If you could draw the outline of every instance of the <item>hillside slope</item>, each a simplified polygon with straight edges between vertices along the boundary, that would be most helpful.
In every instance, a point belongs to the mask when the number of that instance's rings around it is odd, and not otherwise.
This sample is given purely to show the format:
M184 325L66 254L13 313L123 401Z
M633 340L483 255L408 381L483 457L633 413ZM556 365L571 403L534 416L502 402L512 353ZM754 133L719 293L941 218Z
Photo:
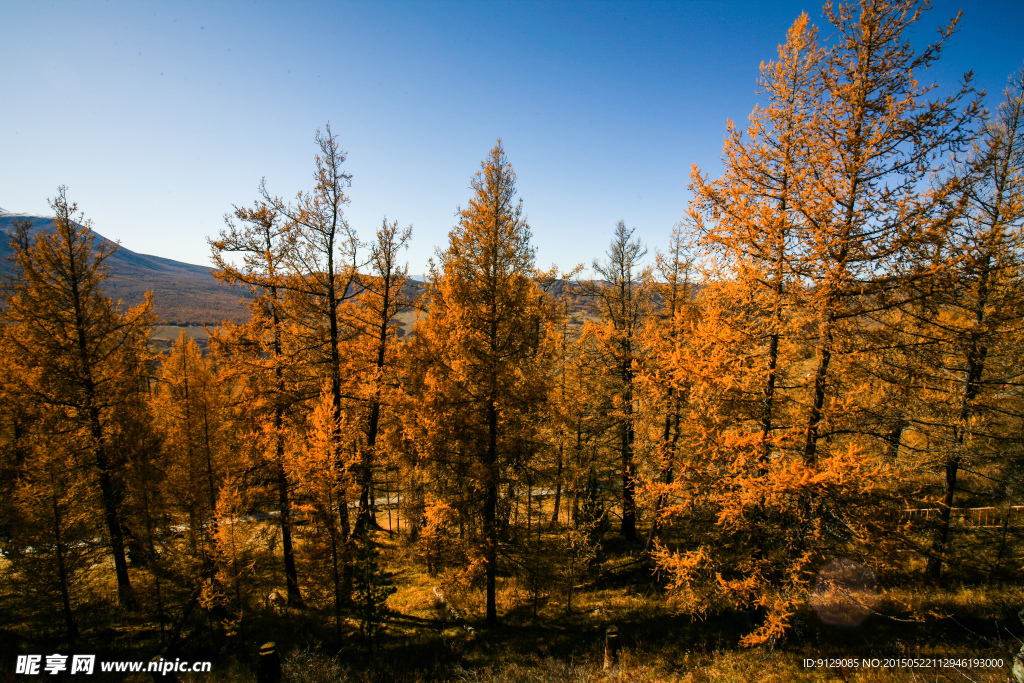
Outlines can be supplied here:
M245 290L226 286L215 279L210 268L134 252L116 244L116 250L106 261L111 276L103 286L107 295L131 307L142 302L146 291L152 291L154 295L154 312L166 323L176 325L215 325L226 319L241 321L248 317L248 311L241 302ZM13 230L13 222L17 219L30 219L34 230L52 231L55 227L50 217L14 213L0 210L0 277L13 274L12 251L9 243ZM115 244L97 232L98 239L107 244Z

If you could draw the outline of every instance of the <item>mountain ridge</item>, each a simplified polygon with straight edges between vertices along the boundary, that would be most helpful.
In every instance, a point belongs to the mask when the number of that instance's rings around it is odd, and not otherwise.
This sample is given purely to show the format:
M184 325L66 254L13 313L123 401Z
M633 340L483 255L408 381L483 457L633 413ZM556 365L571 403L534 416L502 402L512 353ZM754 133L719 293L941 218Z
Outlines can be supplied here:
M250 315L243 303L245 292L242 288L229 287L217 280L211 268L135 252L93 231L102 244L113 246L115 251L105 261L110 277L103 284L105 294L129 307L137 305L143 301L147 291L152 291L154 296L154 312L164 324L187 326L200 325L219 325L224 319L242 323ZM14 277L13 254L10 239L14 233L14 221L21 219L32 220L32 233L40 230L50 232L55 229L52 217L17 213L0 208L0 276Z

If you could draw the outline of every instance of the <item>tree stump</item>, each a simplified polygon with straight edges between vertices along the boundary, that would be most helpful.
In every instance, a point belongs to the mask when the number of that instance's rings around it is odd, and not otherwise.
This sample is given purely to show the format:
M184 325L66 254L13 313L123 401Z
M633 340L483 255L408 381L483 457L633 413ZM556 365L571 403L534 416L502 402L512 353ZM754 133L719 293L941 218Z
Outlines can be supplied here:
M606 636L604 660L604 670L609 670L618 664L620 642L618 628L613 625L607 628L606 632Z
M256 671L256 677L257 683L280 683L282 676L280 657L274 642L267 642L261 646L258 657Z

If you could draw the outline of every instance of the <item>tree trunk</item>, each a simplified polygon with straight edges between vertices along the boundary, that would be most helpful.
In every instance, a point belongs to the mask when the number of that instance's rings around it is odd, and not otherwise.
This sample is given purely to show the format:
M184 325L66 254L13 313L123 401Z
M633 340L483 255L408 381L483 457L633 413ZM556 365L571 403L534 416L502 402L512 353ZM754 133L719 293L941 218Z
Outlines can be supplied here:
M494 400L489 400L487 408L488 440L485 463L488 471L484 507L485 560L486 564L486 623L490 626L497 625L496 600L496 578L498 538L497 533L497 506L499 475L497 464L497 410Z
M108 456L104 442L104 433L99 411L96 405L96 391L89 359L84 329L79 328L79 352L81 361L85 370L85 386L91 432L95 447L95 464L97 468L105 519L111 539L111 546L115 567L119 604L122 608L133 610L138 607L128 573L123 531L119 515L120 499L116 487L110 475ZM76 292L76 306L78 297Z
M277 479L283 554L287 589L287 603L289 607L303 607L303 601L297 578L297 571L292 540L292 520L287 475L284 465L285 448L284 437L284 407L285 382L281 362L283 355L278 307L278 294L276 285L269 288L271 300L270 310L272 315L274 360L277 395L274 417L274 423L276 434L276 457ZM271 246L268 240L268 254Z
M623 400L624 420L621 430L621 449L623 492L622 500L623 510L621 528L622 535L628 541L637 541L636 522L635 493L636 484L635 475L635 464L633 456L635 434L632 417L633 410L632 401L632 371L627 366L624 370L624 383Z
M137 604L128 573L123 532L119 516L119 505L115 487L108 470L107 456L102 443L102 431L97 414L93 419L93 436L97 443L95 460L98 472L105 521L111 538L111 546L115 567L115 573L118 586L118 600L121 607L130 610L137 609Z
M815 464L817 457L817 443L820 437L818 430L823 413L826 381L833 350L834 336L835 313L832 309L832 301L826 303L827 311L822 333L823 339L818 351L819 360L814 379L814 393L806 430L806 438L804 452L804 464L809 466Z
M280 512L280 520L282 535L282 542L287 589L287 603L289 607L303 607L303 601L297 578L297 572L292 540L292 520L288 484L283 464L283 444L279 436L278 449L277 474L278 495Z
M766 465L771 457L772 448L770 438L773 424L774 398L777 372L779 333L774 333L770 336L768 364L768 375L763 394L763 401L761 423L762 430L761 435L761 459L762 465Z
M895 463L897 459L903 432L906 424L900 421L889 430L886 439L887 444L886 451L886 460L890 463Z
M949 534L951 514L956 488L959 463L959 457L955 456L947 461L945 469L944 488L944 495L940 508L939 525L936 530L931 552L926 568L926 575L936 581L940 576Z
M666 451L665 460L661 469L660 477L663 484L667 486L672 484L674 480L674 462L676 447L679 436L679 430L678 426L680 417L679 403L677 399L673 401L674 411L666 415L665 420L662 439ZM668 497L666 493L662 493L656 500L652 516L652 527L645 547L645 551L650 549L652 543L659 539L662 526L661 513L668 503ZM670 389L669 396L674 399L674 392Z
M371 491L373 484L374 451L379 428L380 402L375 399L371 405L367 430L367 442L361 453L359 472L359 483L360 493L359 508L356 525L356 534L361 536L367 533L373 521L371 512ZM382 363L377 366L380 369Z
M75 640L79 634L73 615L70 602L69 579L64 555L66 545L62 540L63 533L61 528L62 522L57 493L53 492L51 496L52 504L54 537L56 541L55 548L63 611L65 620L67 637L69 641Z
M560 503L561 503L563 481L562 476L564 464L563 451L563 446L560 442L557 459L555 481L556 485L553 506L553 510L550 525L553 530L559 526Z
M955 452L948 457L945 472L943 505L940 511L940 522L934 538L931 554L926 569L926 575L935 580L939 579L948 541L951 513L957 482L957 476L960 460L973 411L973 403L976 398L984 369L988 348L980 338L981 332L972 334L967 354L967 365L963 382L963 390L957 424L954 428ZM975 321L977 329L981 330L984 321L988 295L988 285L989 263L986 258L979 277L977 298L975 304Z

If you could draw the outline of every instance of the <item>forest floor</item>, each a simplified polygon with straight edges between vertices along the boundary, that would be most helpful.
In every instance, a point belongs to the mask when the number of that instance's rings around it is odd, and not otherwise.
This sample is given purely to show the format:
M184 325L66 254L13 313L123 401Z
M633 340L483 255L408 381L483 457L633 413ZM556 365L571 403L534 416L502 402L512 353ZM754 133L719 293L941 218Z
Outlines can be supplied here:
M484 625L482 591L449 579L456 574L428 575L417 552L399 540L382 537L381 561L398 591L388 599L389 612L371 656L352 613L344 613L340 645L335 634L332 605L325 592L308 591L304 609L276 608L257 599L268 587L252 586L249 612L229 629L197 605L188 619L176 618L186 610L189 596L165 588L161 598L166 619L154 621L152 578L141 568L134 570L136 584L145 596L144 609L130 615L116 608L110 570L100 561L77 588L78 594L92 596L76 610L82 636L72 644L65 641L58 612L43 614L33 608L16 563L0 558L0 682L32 679L13 674L16 654L89 653L101 660L148 660L155 655L212 663L212 672L180 675L178 681L253 681L259 646L272 640L282 657L285 683L325 683L329 681L460 681L468 683L631 681L1007 681L1015 654L1024 642L1024 626L1016 615L1024 603L1024 586L1005 583L968 583L951 578L938 587L910 577L899 586L882 586L873 612L857 626L830 626L808 605L800 609L788 637L770 647L742 648L738 640L752 629L757 616L747 612L721 612L698 619L676 612L637 549L609 540L599 567L581 581L569 610L564 591L551 589L535 594L511 576L499 580L497 627ZM614 625L622 645L617 664L607 671L603 667L606 632ZM90 680L145 681L146 677L97 673ZM916 669L886 659L926 659ZM179 627L174 647L166 647ZM41 680L62 680L44 674Z

